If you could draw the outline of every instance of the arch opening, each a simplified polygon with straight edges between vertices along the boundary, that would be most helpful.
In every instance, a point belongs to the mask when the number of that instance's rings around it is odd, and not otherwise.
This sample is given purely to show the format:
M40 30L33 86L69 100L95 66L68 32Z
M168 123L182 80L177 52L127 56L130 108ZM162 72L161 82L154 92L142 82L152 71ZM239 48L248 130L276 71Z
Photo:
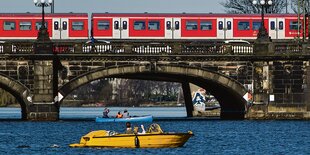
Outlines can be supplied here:
M93 81L79 87L66 96L60 105L60 119L85 118L93 118L102 116L103 109L107 106L110 110L109 116L114 118L119 110L122 113L125 109L129 111L130 116L136 116L151 115L154 117L186 117L186 110L180 83L172 82L159 81L116 78L106 78ZM70 113L69 109L73 107L79 107L72 110L80 109L78 117ZM174 113L170 114L172 110Z
M225 119L243 119L246 111L246 102L243 98L243 96L247 90L238 82L223 75L200 69L188 67L157 65L154 70L143 70L142 66L129 66L104 68L98 69L76 78L66 84L61 88L60 92L64 95L66 95L78 87L88 82L96 80L102 78L126 78L137 79L152 80L165 81L185 83L192 83L201 87L205 89L213 95L219 101L221 108L221 117ZM191 103L185 103L188 104L193 104Z
M17 82L16 82L11 79L1 76L0 75L1 80L0 85L0 92L1 104L7 108L1 110L7 110L11 112L7 114L9 115L3 116L6 119L20 119L26 120L27 118L27 106L22 93L20 92L25 92L27 89L22 85ZM22 110L17 110L17 109L21 109Z

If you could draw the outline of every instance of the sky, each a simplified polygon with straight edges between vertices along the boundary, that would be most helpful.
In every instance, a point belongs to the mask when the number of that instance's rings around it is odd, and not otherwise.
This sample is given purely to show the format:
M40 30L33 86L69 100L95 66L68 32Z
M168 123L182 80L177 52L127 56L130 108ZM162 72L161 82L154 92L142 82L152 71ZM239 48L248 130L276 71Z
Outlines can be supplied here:
M224 7L219 3L227 0L54 0L55 6L55 13L65 13L69 12L82 13L102 13L106 12L115 13L142 13L146 12L153 13L184 13L182 12L191 13L224 13ZM28 12L35 13L40 13L41 9L35 6L32 0L0 0L0 13L24 13ZM46 12L50 12L50 7L46 9Z

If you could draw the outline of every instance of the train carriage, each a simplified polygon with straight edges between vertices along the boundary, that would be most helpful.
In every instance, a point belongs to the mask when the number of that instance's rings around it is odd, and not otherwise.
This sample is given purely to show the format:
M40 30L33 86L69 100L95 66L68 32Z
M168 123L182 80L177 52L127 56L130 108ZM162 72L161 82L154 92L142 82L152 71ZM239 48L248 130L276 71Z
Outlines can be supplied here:
M178 40L185 40L226 39L224 40L239 39L252 40L257 38L258 31L261 26L261 16L257 14L192 14L182 13L178 14L172 13L171 14L157 13L93 13L89 20L87 13L57 13L55 14L45 14L45 20L50 38L54 40L85 40L89 38L89 32L88 27L90 20L92 26L92 34L95 39L103 39L110 40L117 39L128 40L132 39L137 40L162 40L160 39L169 40L173 39ZM0 13L0 40L18 40L36 39L39 30L41 26L41 14L37 13ZM308 22L304 23L302 16L299 21L296 14L265 14L264 24L272 40L273 39L293 39L297 37L302 37L304 31L308 36Z
M171 34L168 34L167 28L165 23L169 20L166 16L162 16L159 14L120 14L100 13L92 14L92 22L93 34L94 38L99 39L172 39ZM169 26L172 27L172 25Z
M261 23L261 16L257 14L184 14L186 13L178 14L151 14L149 13L133 14L101 13L92 14L93 25L92 25L94 37L98 39L249 39L247 40L256 39ZM302 31L303 19L301 18L298 26L297 16L293 14L265 14L264 24L272 39L293 39L299 36L301 37Z
M88 39L88 13L62 13L60 14L45 14L45 26L47 26L50 38L55 40L58 39ZM20 40L29 39L36 39L37 35L42 23L42 14L34 13L2 13L0 16L0 40L11 40L22 39Z

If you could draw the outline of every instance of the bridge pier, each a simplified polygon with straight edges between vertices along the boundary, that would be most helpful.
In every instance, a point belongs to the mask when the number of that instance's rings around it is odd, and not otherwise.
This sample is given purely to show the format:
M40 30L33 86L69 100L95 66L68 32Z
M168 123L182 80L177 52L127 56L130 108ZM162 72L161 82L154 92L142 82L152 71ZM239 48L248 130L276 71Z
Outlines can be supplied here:
M182 86L183 94L185 102L186 109L187 115L187 117L193 117L193 107L191 93L190 86L188 82L182 82Z
M54 99L55 93L53 88L58 85L58 81L53 78L54 77L53 73L55 72L53 66L53 61L51 60L36 60L34 66L34 77L33 100L32 104L28 107L27 114L27 120L38 121L55 121L59 119L59 107L56 103L55 105ZM55 86L55 82L57 83Z
M32 99L32 103L28 107L26 111L27 115L27 120L38 121L54 121L59 120L59 111L58 98L56 98L58 91L58 75L59 61L57 55L53 54L53 44L50 40L48 36L48 32L47 31L40 35L41 29L40 31L37 42L35 42L34 47L35 58L34 61L34 81L32 91L33 96Z
M34 121L55 121L59 119L59 107L55 106L55 104L51 104L39 103L41 104L36 103L38 104L33 104L28 107L27 114L27 120Z

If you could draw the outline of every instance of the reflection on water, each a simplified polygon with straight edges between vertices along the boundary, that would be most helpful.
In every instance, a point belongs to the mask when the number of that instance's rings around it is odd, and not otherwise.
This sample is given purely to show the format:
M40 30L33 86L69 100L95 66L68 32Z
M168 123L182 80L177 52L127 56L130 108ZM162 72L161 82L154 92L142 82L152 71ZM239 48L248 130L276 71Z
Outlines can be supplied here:
M186 117L186 108L184 107L111 107L110 110L109 116L113 116L114 117L118 111L119 111L123 112L126 108L131 116L152 115L155 117ZM84 108L78 107L61 107L60 110L60 119L92 119L98 116L102 116L102 114L104 107L82 107ZM0 108L0 119L20 119L21 117L21 109L19 108Z

